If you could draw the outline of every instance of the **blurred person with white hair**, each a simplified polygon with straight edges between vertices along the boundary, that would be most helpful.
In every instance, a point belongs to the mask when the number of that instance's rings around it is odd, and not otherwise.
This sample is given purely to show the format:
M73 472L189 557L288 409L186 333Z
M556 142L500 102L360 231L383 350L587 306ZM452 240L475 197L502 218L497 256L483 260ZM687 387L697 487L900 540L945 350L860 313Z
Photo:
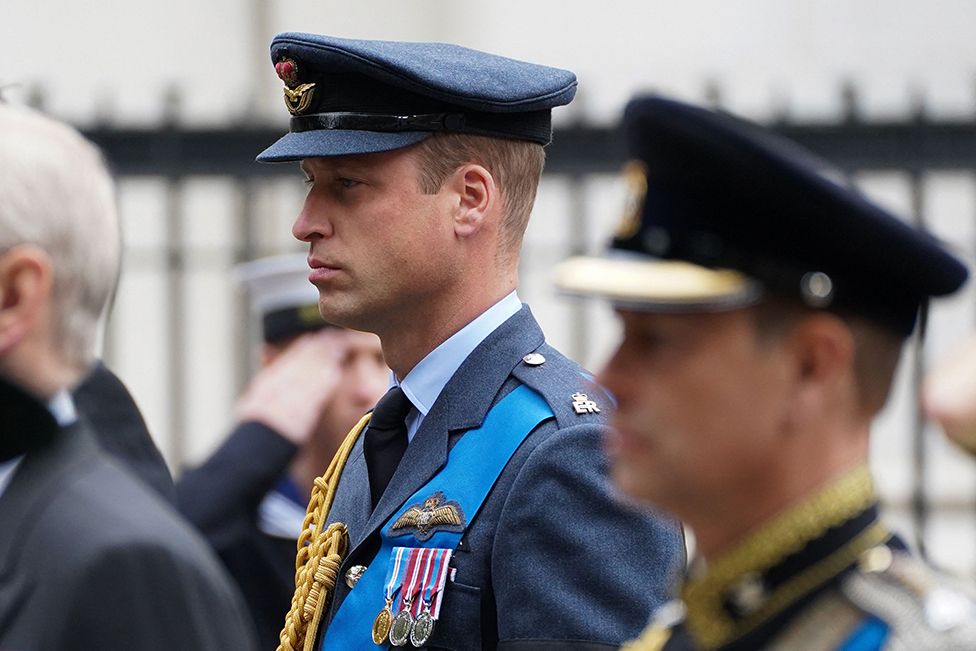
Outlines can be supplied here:
M390 376L377 335L340 328L323 320L318 307L318 291L309 281L306 254L287 254L258 259L239 266L236 275L246 291L253 316L260 320L261 342L257 350L260 366L236 404L234 428L224 442L201 466L185 471L176 483L179 509L204 535L240 587L255 625L261 648L274 649L278 644L281 621L289 607L295 584L295 551L313 482L338 449L350 429L386 391Z
M69 127L31 111L0 105L0 648L38 651L84 649L130 649L144 650L256 648L240 598L206 545L159 496L105 455L68 392L91 368L99 319L117 280L121 247L112 181L96 148Z

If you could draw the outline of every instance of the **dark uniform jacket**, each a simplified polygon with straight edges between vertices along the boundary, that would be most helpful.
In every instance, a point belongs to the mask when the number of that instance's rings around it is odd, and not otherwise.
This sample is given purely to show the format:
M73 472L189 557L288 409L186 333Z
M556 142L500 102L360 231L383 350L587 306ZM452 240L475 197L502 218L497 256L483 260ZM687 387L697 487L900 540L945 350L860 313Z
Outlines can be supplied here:
M202 466L185 471L176 484L179 509L210 543L241 590L254 623L261 649L275 650L295 586L296 539L268 535L258 527L258 509L262 500L284 473L297 451L297 447L261 423L249 422L238 426L216 452Z
M466 359L438 397L417 432L373 513L361 436L343 471L329 519L349 525L350 551L342 566L334 598L323 615L324 629L351 590L342 579L351 566L379 563L383 572L388 559L374 559L382 525L446 463L450 447L469 430L480 426L490 408L519 384L526 384L543 396L556 416L539 424L514 453L463 536L451 562L457 573L445 588L440 617L428 645L432 649L612 649L641 630L652 610L666 600L685 559L680 528L672 521L629 510L614 497L600 440L610 402L585 376L580 368L548 345L527 306L489 335ZM573 407L573 393L586 392L602 412L578 414ZM539 365L526 364L523 357L535 351L546 359ZM374 612L361 622L368 632ZM397 544L409 546L411 538Z
M910 554L904 544L881 524L869 473L861 468L770 523L698 574L694 571L682 590L683 602L673 602L660 609L641 639L623 647L627 651L879 651L960 651L976 648L976 608L968 596L953 588Z
M8 442L25 439L25 453L0 499L0 648L11 651L133 650L138 651L250 650L256 648L243 603L212 553L170 505L106 456L82 422L59 430L41 404L34 403L32 415L20 410L12 419L7 405L16 404L0 398L0 437ZM9 385L0 382L0 392L10 397ZM3 458L15 458L8 444Z
M115 374L99 361L85 378L73 391L73 397L78 413L90 424L92 433L105 451L170 502L175 500L173 479L160 452L153 441L141 413L128 390Z

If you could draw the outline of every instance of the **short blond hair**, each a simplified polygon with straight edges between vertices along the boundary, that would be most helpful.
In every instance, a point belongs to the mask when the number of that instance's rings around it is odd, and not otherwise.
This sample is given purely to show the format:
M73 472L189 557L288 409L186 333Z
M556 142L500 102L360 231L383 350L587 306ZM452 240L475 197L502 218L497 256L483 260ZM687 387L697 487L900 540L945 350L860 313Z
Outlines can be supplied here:
M417 145L420 174L419 180L421 191L430 194L436 193L449 175L463 165L469 163L481 165L490 172L501 191L504 209L504 216L500 231L499 252L503 260L517 259L545 162L545 152L541 145L526 141L457 133L437 133Z

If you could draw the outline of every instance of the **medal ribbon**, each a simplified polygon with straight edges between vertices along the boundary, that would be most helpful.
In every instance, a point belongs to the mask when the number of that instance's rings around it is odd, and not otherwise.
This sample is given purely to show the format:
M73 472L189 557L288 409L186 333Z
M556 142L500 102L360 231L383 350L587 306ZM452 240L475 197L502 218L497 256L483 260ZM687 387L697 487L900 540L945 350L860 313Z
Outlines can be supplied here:
M404 606L409 604L411 611L414 603L414 596L418 590L421 572L422 559L419 553L422 550L415 548L397 548L406 550L408 553L408 559L407 570L403 578L398 605L394 612L402 611Z
M429 586L433 576L435 560L436 555L439 550L435 548L419 549L423 565L422 579L417 589L419 598L413 604L413 614L416 619L424 609L424 604L427 602L429 594Z
M438 619L443 596L443 593L449 571L449 565L453 550L449 549L437 549L438 562L437 570L435 574L436 580L430 584L429 588L432 592L431 597L426 597L430 605L429 612L434 620Z
M387 601L391 600L401 584L400 576L403 565L403 556L410 550L402 547L398 547L393 550L394 552L390 557L387 578L384 589L384 595Z

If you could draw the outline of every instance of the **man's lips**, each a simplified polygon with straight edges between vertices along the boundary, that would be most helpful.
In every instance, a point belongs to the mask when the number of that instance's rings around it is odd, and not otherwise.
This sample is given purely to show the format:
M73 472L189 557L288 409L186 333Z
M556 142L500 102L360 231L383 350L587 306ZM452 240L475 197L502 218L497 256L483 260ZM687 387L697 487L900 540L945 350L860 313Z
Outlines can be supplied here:
M313 259L309 259L308 263L310 268L310 272L308 278L311 283L321 282L333 278L341 271L341 267L334 263L330 262Z

